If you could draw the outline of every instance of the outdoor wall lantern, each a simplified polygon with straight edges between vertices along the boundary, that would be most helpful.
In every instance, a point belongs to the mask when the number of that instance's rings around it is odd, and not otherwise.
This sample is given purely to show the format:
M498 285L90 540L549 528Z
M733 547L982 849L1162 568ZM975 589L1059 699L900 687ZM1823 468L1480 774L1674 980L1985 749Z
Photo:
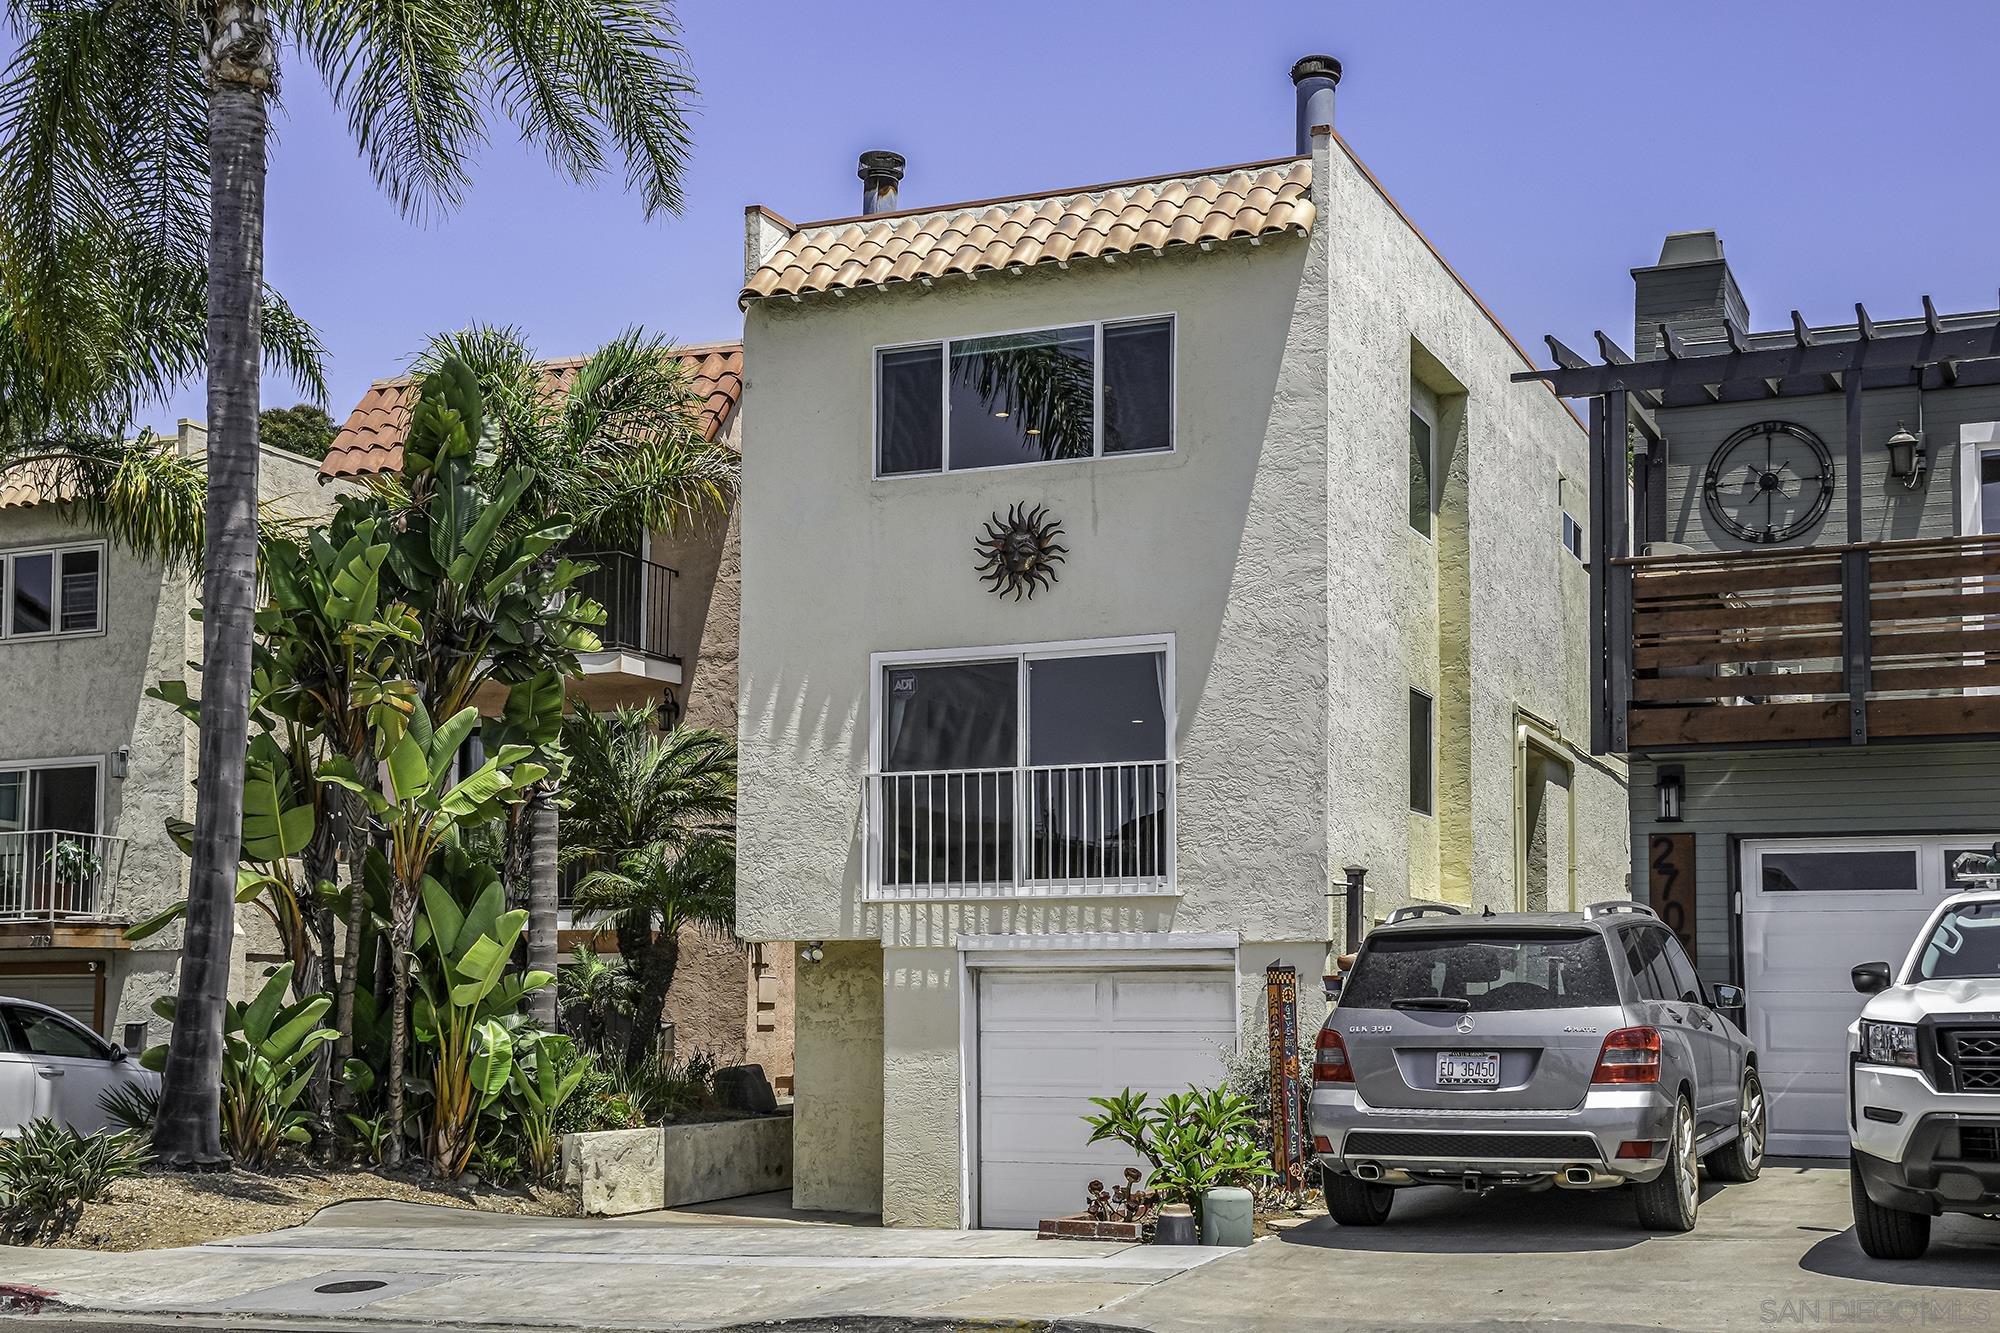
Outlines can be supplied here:
M1897 429L1886 441L1891 474L1903 483L1905 489L1914 489L1922 482L1927 466L1926 450L1921 435L1912 431L1903 423L1899 422Z
M806 943L801 950L800 955L801 959L808 963L820 963L824 958L823 941L812 941Z
M1658 822L1680 822L1682 818L1682 808L1684 792L1684 773L1678 769L1663 769L1656 775L1656 791L1658 799Z
M126 744L118 747L110 757L110 776L115 780L125 780L129 774L130 746Z

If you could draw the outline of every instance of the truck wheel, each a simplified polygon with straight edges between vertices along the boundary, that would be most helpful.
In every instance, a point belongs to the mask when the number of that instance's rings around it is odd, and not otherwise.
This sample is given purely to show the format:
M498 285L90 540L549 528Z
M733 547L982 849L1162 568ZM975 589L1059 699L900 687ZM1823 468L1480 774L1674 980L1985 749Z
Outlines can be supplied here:
M1653 1179L1634 1184L1636 1211L1641 1225L1652 1230L1686 1232L1693 1229L1696 1219L1699 1189L1697 1161L1694 1150L1694 1126L1692 1110L1687 1099L1683 1096L1677 1104L1671 1127L1666 1167Z
M1362 1181L1348 1174L1336 1173L1329 1170L1323 1176L1325 1196L1329 1215L1342 1226L1378 1226L1386 1221L1393 1205L1395 1190L1387 1185Z
M1766 1105L1760 1081L1754 1069L1745 1069L1739 1096L1739 1136L1704 1159L1704 1164L1713 1176L1726 1182L1741 1183L1753 1181L1758 1177L1764 1152L1766 1133Z
M1899 1210L1875 1203L1867 1194L1858 1165L1850 1163L1850 1191L1857 1238L1864 1252L1872 1258L1888 1260L1909 1260L1920 1258L1927 1250L1932 1220L1930 1215Z

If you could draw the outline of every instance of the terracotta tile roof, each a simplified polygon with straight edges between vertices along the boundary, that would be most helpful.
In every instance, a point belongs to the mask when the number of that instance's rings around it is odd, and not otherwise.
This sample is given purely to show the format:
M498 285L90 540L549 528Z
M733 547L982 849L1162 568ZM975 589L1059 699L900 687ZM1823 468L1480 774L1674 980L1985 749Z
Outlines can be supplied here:
M1289 158L1174 177L1118 183L1065 192L799 225L758 268L740 294L740 302L852 289L1039 264L1111 257L1178 246L1309 232L1314 222L1310 158Z
M53 497L45 496L44 489L29 471L19 470L0 478L0 510L31 507L41 504L48 498L61 499L60 495Z
M335 437L319 470L321 479L354 478L398 470L416 381L408 375L374 382ZM690 372L692 390L704 401L700 411L705 439L718 440L742 390L742 344L732 342L683 346L676 352ZM543 363L550 393L566 391L586 359L580 357L551 360Z

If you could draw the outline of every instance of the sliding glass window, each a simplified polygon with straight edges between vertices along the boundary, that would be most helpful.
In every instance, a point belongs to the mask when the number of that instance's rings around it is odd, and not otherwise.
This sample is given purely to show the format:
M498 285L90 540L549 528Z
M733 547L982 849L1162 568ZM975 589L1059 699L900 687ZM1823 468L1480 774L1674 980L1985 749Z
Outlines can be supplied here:
M877 475L892 476L1079 460L1106 455L1169 451L1173 448L1174 320L1169 317L1082 324L883 349L876 355Z

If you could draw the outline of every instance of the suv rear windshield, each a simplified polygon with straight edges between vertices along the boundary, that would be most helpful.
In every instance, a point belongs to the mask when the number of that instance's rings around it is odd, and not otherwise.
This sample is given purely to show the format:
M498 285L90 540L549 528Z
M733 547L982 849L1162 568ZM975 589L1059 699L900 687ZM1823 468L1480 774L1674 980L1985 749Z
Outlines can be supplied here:
M1461 1001L1473 1012L1593 1007L1620 1003L1603 938L1593 931L1505 931L1486 929L1462 934L1432 930L1374 937L1368 940L1339 996L1340 1008L1390 1009L1398 999Z

